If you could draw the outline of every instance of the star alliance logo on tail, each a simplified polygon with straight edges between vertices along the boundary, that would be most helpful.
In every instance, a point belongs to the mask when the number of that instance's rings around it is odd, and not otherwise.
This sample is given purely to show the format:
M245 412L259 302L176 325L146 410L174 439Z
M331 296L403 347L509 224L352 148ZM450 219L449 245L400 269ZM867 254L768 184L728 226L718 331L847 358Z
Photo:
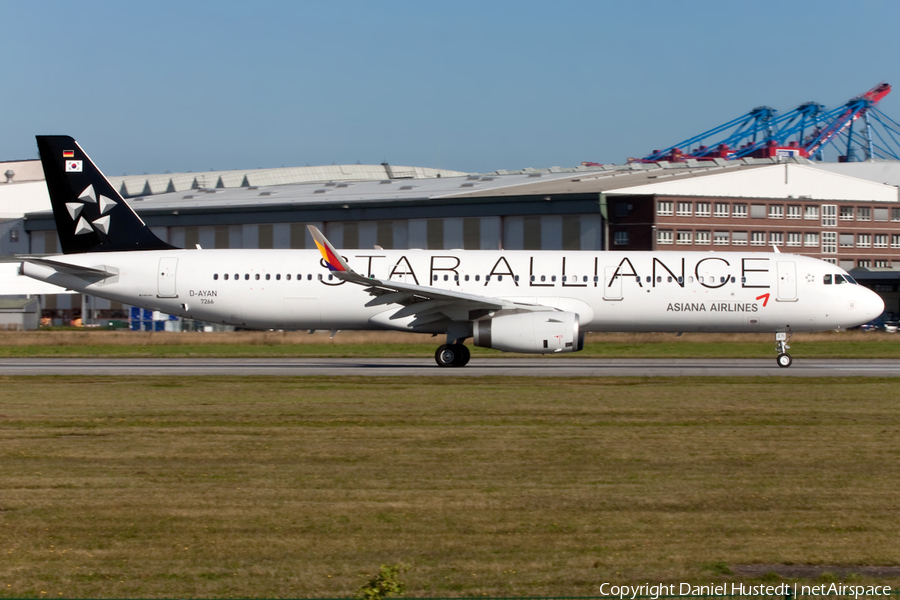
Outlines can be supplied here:
M92 184L90 185L79 195L78 200L85 204L73 203L66 203L66 207L73 221L77 220L75 235L81 235L92 232L92 229L85 217L78 218L84 208L89 204L93 204L98 205L99 212L101 216L92 222L93 228L102 233L108 234L110 227L110 217L107 213L118 204L117 202L101 194L98 199Z

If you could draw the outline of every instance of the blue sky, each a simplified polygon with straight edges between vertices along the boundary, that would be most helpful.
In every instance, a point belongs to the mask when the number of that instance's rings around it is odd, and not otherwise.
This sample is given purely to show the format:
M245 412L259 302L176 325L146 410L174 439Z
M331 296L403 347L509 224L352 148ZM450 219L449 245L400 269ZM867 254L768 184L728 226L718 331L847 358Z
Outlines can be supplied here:
M615 164L677 142L765 104L786 112L811 99L833 108L882 81L900 85L900 3L883 0L855 2L466 2L267 2L263 1L43 2L0 0L4 31L0 39L4 80L0 88L0 161L36 157L35 134L72 134L109 175L347 163L393 163L474 171L575 165L585 160ZM900 122L899 88L879 107Z

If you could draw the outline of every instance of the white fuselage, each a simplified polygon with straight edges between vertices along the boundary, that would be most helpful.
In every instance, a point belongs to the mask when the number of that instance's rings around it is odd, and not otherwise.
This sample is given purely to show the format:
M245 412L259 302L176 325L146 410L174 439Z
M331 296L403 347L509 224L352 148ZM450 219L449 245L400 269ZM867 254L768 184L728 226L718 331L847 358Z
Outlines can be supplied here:
M530 304L538 304L578 313L582 331L680 331L760 332L825 330L862 324L880 315L884 304L874 292L843 280L844 271L821 260L789 254L757 253L415 250L342 250L347 262L360 274ZM410 319L389 320L399 305L364 306L372 299L364 287L331 277L317 250L166 250L77 254L48 257L56 261L107 271L116 275L94 282L41 265L23 262L22 274L98 297L199 320L260 329L407 329Z

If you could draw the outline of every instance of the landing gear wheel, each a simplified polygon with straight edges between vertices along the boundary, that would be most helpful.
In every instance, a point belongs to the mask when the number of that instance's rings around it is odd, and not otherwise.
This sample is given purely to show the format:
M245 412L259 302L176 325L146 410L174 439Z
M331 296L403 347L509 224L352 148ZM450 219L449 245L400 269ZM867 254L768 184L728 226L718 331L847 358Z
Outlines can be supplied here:
M461 344L457 344L460 351L460 360L457 366L461 367L467 365L470 359L470 351L465 345Z
M470 358L470 353L467 347L462 344L452 344L448 345L442 345L435 351L435 360L439 367L458 367L465 366L468 362Z
M459 358L459 353L455 345L445 345L440 346L435 353L435 360L438 366L443 367L449 367L456 366L455 364Z
M792 363L792 358L788 353L783 353L778 355L777 360L778 366L784 368L790 367Z

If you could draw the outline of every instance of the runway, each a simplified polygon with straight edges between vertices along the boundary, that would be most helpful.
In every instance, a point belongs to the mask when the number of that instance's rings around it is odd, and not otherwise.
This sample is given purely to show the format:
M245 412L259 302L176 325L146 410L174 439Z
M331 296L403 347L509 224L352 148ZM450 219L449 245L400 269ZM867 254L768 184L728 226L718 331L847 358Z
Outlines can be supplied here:
M795 377L900 377L900 360L795 359L791 368L779 368L773 359L617 359L560 357L556 358L474 358L467 367L459 368L438 368L432 359L330 358L196 358L168 359L70 358L0 358L0 375L52 375L85 376L138 375L159 376L199 376L208 375L265 376L460 377L499 376L534 377L601 377L726 376Z

